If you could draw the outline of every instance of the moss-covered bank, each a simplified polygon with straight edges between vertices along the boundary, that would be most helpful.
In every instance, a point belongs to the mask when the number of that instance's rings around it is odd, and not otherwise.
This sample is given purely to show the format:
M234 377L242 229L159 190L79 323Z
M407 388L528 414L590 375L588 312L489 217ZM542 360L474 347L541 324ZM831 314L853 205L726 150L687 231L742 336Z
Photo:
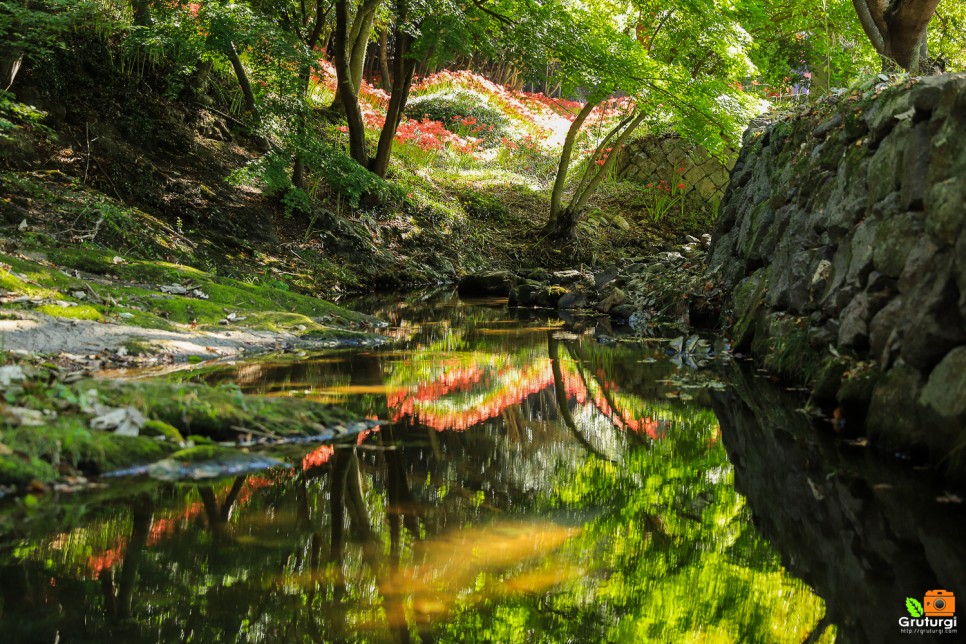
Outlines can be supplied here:
M0 385L5 399L0 436L0 491L42 490L47 485L157 461L189 446L218 443L248 446L329 441L361 431L370 425L344 410L299 399L245 395L234 386L207 387L202 385L145 381L71 380L70 375L52 365L23 363L0 368Z

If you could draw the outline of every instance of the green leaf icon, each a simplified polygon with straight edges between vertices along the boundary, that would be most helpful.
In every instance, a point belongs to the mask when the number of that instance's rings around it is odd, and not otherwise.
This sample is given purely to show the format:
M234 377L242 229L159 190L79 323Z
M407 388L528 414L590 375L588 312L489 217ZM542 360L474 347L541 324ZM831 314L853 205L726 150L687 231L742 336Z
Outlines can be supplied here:
M911 616L915 618L923 615L923 607L919 601L911 597L907 597L905 603L907 610Z

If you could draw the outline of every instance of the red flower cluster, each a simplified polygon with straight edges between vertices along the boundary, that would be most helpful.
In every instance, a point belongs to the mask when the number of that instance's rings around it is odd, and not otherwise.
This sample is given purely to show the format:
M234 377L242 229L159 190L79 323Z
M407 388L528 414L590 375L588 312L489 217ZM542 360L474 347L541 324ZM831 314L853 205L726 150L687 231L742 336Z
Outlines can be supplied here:
M438 151L443 149L448 145L462 153L467 154L473 153L482 141L474 137L463 138L447 129L442 122L425 119L419 120L409 119L402 122L396 132L395 139L400 142L413 144L426 151Z

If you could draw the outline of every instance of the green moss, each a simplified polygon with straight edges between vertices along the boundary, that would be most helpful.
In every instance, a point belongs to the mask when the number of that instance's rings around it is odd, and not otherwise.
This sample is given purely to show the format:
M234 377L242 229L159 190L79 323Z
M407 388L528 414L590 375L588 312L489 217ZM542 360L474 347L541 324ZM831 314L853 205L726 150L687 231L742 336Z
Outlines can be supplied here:
M47 484L57 479L57 471L52 465L36 457L22 458L13 454L13 456L0 456L0 485L25 486L36 480Z
M159 436L178 444L184 443L185 441L178 429L169 424L159 420L148 420L145 424L141 431L142 435L154 437Z
M90 273L100 275L115 274L115 266L112 261L115 255L110 252L81 246L70 248L56 248L47 250L48 259L57 265Z
M126 342L122 345L129 355L151 355L157 351L147 342L139 340L131 340Z
M215 445L203 445L180 450L174 453L169 458L187 463L206 462L236 455L238 451L228 448L222 447Z
M767 369L783 376L793 382L804 384L811 383L822 364L822 354L811 347L808 338L808 319L804 317L786 317L774 316L769 326L769 334L768 349L765 354L764 365Z
M39 307L40 312L63 318L98 320L108 317L117 322L147 328L175 330L177 326L195 323L201 326L216 326L230 310L247 319L238 326L276 332L285 331L324 335L332 332L331 326L343 326L368 319L364 315L344 309L324 300L291 292L286 284L270 280L257 283L216 276L192 267L158 261L133 261L116 265L112 263L114 253L78 247L51 251L47 258L61 265L89 272L114 275L127 281L114 283L84 283L65 275L54 267L37 262L0 254L0 262L5 262L25 280L9 271L0 271L0 288L46 299L74 300L62 293L92 289L101 299L119 305L92 304L90 299L80 300L78 306L64 307L48 304ZM160 286L189 283L197 287L208 299L161 293ZM144 352L144 347L137 347L132 353Z
M50 297L54 294L52 290L38 285L27 282L6 270L0 270L0 288L6 291L19 293L33 297L39 297L46 298ZM0 261L5 261L7 257L0 255Z
M42 313L55 317L70 319L89 320L93 320L97 321L103 319L103 317L99 310L89 305L79 305L71 307L64 307L52 304L46 304L38 307L37 310Z
M23 453L33 459L41 459L47 462L61 462L84 471L97 473L159 459L174 449L152 438L119 436L110 432L90 430L83 418L59 418L50 424L39 427L21 427L5 431L3 435L3 442L15 451Z
M762 268L740 282L735 289L733 297L733 307L735 319L732 329L733 343L735 348L741 350L747 350L755 336L760 325L765 295L767 291L768 277L768 269Z
M817 371L812 385L811 400L817 403L831 403L836 401L836 396L845 373L848 369L851 361L845 357L828 356L822 362Z

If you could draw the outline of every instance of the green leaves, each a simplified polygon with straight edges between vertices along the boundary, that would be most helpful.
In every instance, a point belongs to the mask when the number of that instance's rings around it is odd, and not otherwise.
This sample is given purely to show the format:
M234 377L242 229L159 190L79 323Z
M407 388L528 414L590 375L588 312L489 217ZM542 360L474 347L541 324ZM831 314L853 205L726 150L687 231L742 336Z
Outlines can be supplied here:
M923 615L923 607L919 601L911 597L907 597L905 603L907 610L911 616L915 618Z

